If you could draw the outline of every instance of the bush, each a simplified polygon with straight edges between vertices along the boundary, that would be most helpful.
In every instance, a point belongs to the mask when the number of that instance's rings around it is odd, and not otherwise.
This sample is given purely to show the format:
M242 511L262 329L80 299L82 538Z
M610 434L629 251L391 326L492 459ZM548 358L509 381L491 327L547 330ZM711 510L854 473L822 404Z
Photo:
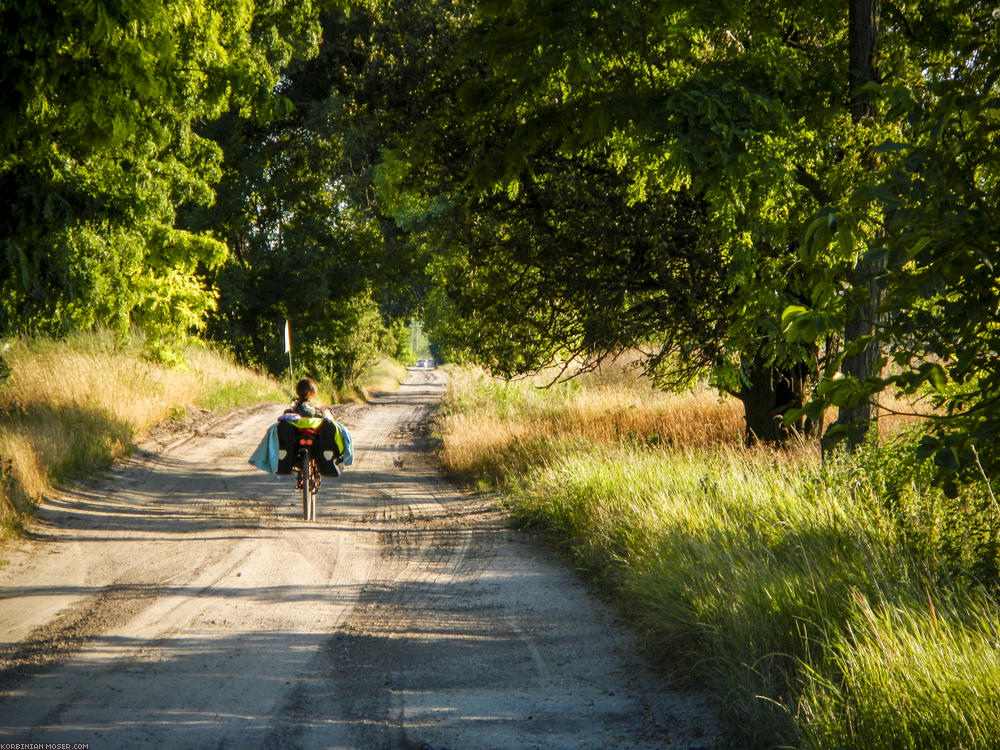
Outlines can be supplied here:
M939 583L950 581L964 588L979 586L995 586L1000 580L1000 509L987 480L965 482L952 497L935 483L937 471L931 458L919 458L921 431L914 430L899 435L890 442L879 446L870 442L854 455L838 454L828 465L824 480L831 485L854 494L873 498L890 517L895 528L920 560L930 578Z

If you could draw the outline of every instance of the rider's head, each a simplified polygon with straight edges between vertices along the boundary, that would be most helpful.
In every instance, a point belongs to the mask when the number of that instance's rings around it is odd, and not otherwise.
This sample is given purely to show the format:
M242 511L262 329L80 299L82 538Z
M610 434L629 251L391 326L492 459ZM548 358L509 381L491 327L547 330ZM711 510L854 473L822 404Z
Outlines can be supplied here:
M298 398L303 401L307 401L317 394L317 385L311 378L304 378L297 383L295 388Z

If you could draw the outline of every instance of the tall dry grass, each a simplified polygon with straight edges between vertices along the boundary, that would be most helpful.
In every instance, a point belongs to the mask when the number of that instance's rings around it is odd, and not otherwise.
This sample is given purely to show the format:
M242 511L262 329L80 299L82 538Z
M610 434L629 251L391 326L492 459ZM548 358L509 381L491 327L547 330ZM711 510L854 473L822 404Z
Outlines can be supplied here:
M408 377L408 371L401 363L390 357L381 357L369 366L358 380L357 387L365 401L374 394L391 392L397 390L402 382Z
M445 469L457 477L486 477L495 482L533 462L556 442L670 448L688 452L743 447L745 426L742 403L707 386L682 393L658 391L626 364L609 366L572 380L552 384L552 372L514 381L500 381L475 368L452 369L449 404L440 426L449 436L440 454ZM889 398L881 411L879 424L882 436L887 439L917 424L930 407ZM816 442L795 442L778 453L767 451L770 460L819 455ZM826 416L825 425L837 416L832 409Z
M646 381L625 368L611 366L601 371L549 386L551 375L542 374L532 379L501 381L473 368L457 368L451 371L449 405L441 418L440 428L447 436L439 456L446 471L462 478L484 477L494 482L521 471L550 455L556 443L571 445L612 445L675 447L682 450L699 450L714 446L741 446L744 426L740 402L706 388L680 395L653 390Z
M199 406L219 411L255 401L286 398L277 383L240 367L226 357L203 348L189 348L182 366L170 367L143 357L140 342L119 342L109 333L79 334L67 340L21 339L7 342L1 353L6 377L0 388L0 527L4 536L17 530L43 496L60 482L99 472L130 451L135 440L157 423L182 415L186 407Z

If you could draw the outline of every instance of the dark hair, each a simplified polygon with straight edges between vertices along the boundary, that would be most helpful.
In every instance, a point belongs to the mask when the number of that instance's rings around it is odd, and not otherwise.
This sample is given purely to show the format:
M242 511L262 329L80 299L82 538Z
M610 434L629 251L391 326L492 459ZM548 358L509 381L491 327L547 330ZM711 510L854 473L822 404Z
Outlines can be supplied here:
M304 401L308 400L310 394L316 393L318 389L316 384L311 378L305 378L298 381L295 388L296 394L300 400Z

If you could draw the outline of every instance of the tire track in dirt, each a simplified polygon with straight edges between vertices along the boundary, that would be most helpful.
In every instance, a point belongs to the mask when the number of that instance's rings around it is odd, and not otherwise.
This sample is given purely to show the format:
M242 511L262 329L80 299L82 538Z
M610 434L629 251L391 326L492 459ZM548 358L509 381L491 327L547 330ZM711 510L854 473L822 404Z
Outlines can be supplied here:
M106 478L48 502L28 539L3 549L10 563L0 570L0 612L7 679L0 681L0 720L5 741L90 741L97 747L211 747L240 738L257 742L282 693L292 688L308 660L351 607L371 556L348 530L305 524L298 519L291 483L250 470L245 460L277 412L274 405L253 410L232 424L192 440L174 440L164 449L141 452Z
M411 747L379 675L378 665L385 662L382 646L391 633L386 629L380 605L384 597L391 605L396 629L404 624L402 607L429 595L428 585L449 575L449 568L457 569L470 545L469 532L453 530L442 536L429 533L428 523L443 516L442 487L435 471L418 447L416 438L422 431L441 386L436 382L426 397L414 393L386 399L376 419L369 419L355 434L356 443L367 447L358 454L365 473L355 484L353 497L361 501L362 512L348 514L356 528L375 535L379 546L379 557L350 617L314 660L313 669L326 678L313 686L300 685L282 708L263 746L320 746L324 726L314 718L330 711L330 696L335 696L338 714L353 728L349 747ZM358 633L366 640L361 664L340 665L335 656ZM349 676L349 685L340 685L337 677Z
M107 586L97 595L60 613L53 621L33 630L24 641L0 649L0 683L6 692L16 687L19 682L31 676L37 676L63 662L108 628L123 624L128 621L160 594L160 586L136 586L118 583Z

